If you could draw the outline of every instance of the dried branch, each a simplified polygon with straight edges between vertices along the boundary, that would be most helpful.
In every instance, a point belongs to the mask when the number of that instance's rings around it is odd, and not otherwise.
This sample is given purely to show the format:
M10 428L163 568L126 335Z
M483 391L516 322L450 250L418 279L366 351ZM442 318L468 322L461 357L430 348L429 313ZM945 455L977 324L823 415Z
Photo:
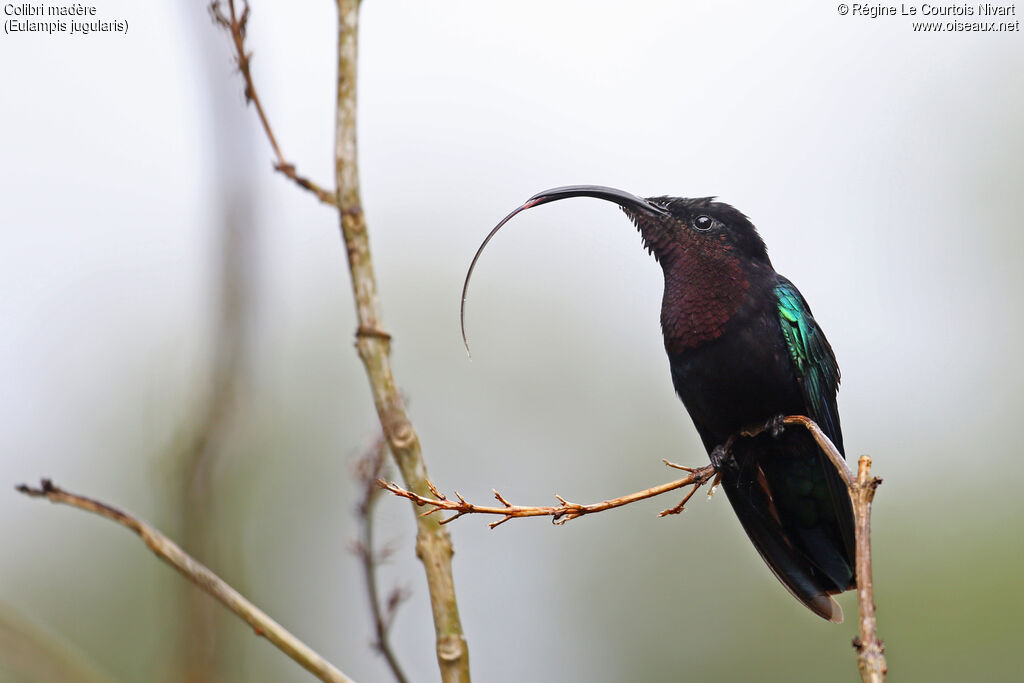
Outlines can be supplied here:
M100 501L64 491L47 479L43 479L39 489L24 484L17 487L18 491L31 497L43 497L54 503L63 503L101 516L118 523L137 533L153 552L248 623L257 635L265 638L322 681L333 683L352 683L349 678L240 594L210 570L190 556L168 537L136 517Z
M244 43L249 10L247 2L239 16L232 0L228 0L226 13L220 0L212 0L210 8L215 21L230 33L235 47L237 65L246 84L245 97L254 104L277 159L276 168L302 187L314 193L323 202L337 207L348 260L358 321L356 336L357 351L366 369L375 405L387 442L407 486L412 490L426 493L427 472L418 437L408 417L390 368L390 337L383 328L360 191L356 139L356 91L359 0L338 0L338 59L335 156L336 192L330 193L297 174L293 165L286 162L277 143L253 84L250 69L251 54L246 52ZM436 653L444 683L469 680L468 651L459 616L451 567L452 547L449 535L435 520L417 518L417 553L424 565L435 625Z
M353 543L352 550L360 559L374 621L376 641L372 644L384 657L398 683L407 683L407 679L390 644L389 631L397 609L407 596L407 592L399 588L392 590L383 606L379 597L376 572L377 565L392 553L390 547L375 552L373 507L381 495L375 481L383 474L386 452L386 442L380 436L368 452L356 464L356 478L363 486L363 496L357 507L361 533L359 540Z
M856 547L856 568L859 620L859 636L852 642L858 653L858 665L863 683L883 683L887 670L884 642L878 637L874 601L870 533L870 513L875 491L882 482L880 478L870 476L871 458L864 454L859 459L857 481L849 486L855 517Z
M407 487L422 495L427 493L428 476L419 441L396 385L390 363L390 336L384 331L360 190L356 137L356 111L359 0L338 0L338 59L335 158L338 207L342 234L348 259L357 316L356 347L367 373L376 410L389 447ZM459 615L452 572L452 544L447 531L435 520L417 516L417 556L423 561L434 620L437 658L444 683L469 681L469 654Z
M860 458L856 477L849 469L843 456L815 422L804 416L796 415L774 420L756 428L743 431L729 439L724 446L727 453L738 438L751 438L782 425L797 425L807 429L847 484L854 511L856 568L859 620L859 635L853 642L858 654L858 665L864 683L883 683L887 669L883 644L877 634L871 565L870 530L870 510L875 491L882 480L870 476L871 458L865 455ZM446 524L466 514L501 515L501 519L488 525L493 528L513 518L525 517L550 516L557 525L584 515L622 506L687 486L693 486L679 505L662 511L659 516L681 512L685 505L699 488L716 475L714 465L697 468L687 468L664 461L669 465L690 472L689 477L621 497L589 505L572 503L556 495L561 504L554 506L513 506L495 489L494 496L503 506L482 506L467 502L456 490L456 500L447 499L431 482L427 484L432 497L408 491L391 482L378 480L377 485L396 495L411 500L419 506L430 506L421 516L428 516L441 510L456 513L440 522Z
M337 207L337 196L297 172L295 166L286 160L278 144L253 83L251 72L252 53L246 51L245 42L249 9L248 1L243 2L243 8L240 14L236 12L234 0L228 0L226 13L221 0L213 0L210 4L209 9L216 23L226 30L231 36L235 52L236 63L245 83L244 95L247 103L252 103L255 107L261 123L277 159L274 169L287 177L299 186L312 193L323 203Z
M467 502L456 490L457 500L450 500L429 481L427 485L433 497L426 497L404 489L393 482L387 482L382 479L377 480L378 486L396 495L411 500L419 506L431 506L429 510L420 514L424 517L440 511L450 511L456 514L439 521L446 524L466 514L478 514L499 515L503 518L487 525L494 528L514 518L546 516L552 517L552 522L559 525L585 515L619 507L688 486L693 487L678 505L662 511L659 516L680 513L696 491L716 475L716 469L710 465L700 468L689 468L666 462L667 465L690 472L690 476L624 496L586 505L571 502L558 495L554 496L560 501L558 506L516 506L508 502L497 490L492 491L502 507L481 506Z

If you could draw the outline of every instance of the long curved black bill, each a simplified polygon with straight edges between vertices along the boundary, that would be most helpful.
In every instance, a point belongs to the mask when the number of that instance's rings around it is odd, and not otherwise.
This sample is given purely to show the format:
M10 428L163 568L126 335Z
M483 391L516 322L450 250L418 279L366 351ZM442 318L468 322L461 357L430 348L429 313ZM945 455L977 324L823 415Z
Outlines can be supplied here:
M465 326L465 312L470 280L478 260L485 248L498 231L515 216L522 211L539 205L572 197L592 197L612 202L622 207L659 215L667 215L666 210L644 199L619 189L596 185L576 185L555 188L538 193L510 213L493 228L483 241L472 260L464 282L460 312L460 322L463 341L468 355L470 353Z

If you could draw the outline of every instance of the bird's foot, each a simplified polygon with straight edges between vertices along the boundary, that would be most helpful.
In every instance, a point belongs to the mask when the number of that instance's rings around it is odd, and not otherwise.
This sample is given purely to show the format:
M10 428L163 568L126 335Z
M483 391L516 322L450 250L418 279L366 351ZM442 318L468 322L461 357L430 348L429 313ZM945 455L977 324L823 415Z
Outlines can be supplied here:
M785 429L784 420L785 415L779 414L769 420L765 425L765 430L774 438L779 438Z
M734 470L738 468L737 464L731 450L731 442L724 445L716 446L711 452L709 456L712 464L719 473L727 469Z

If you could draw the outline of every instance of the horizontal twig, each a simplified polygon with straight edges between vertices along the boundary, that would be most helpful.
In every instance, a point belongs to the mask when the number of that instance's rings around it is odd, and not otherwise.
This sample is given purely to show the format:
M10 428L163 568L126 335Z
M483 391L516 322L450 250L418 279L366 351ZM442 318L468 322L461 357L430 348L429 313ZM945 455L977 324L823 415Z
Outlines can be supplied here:
M176 543L156 529L132 515L100 501L68 492L56 486L48 479L43 479L38 489L22 484L16 490L31 497L45 498L54 503L66 504L101 516L118 523L137 533L152 551L205 591L214 597L249 624L257 635L264 637L286 654L321 680L332 683L352 683L349 678L257 607L209 569L183 551Z
M585 515L619 507L688 486L693 487L680 504L662 511L659 516L678 514L696 491L716 475L715 468L710 465L700 468L691 468L664 462L668 465L691 473L687 477L620 497L590 504L580 504L569 501L558 495L559 504L555 506L519 506L510 504L497 490L493 491L495 497L503 506L482 506L468 502L456 491L456 500L450 500L431 483L427 484L434 498L426 497L407 490L392 482L377 480L378 485L396 495L411 500L421 506L430 506L429 510L421 514L425 516L441 511L448 511L456 513L440 522L446 524L466 514L480 514L499 515L503 518L488 525L494 528L514 518L549 516L555 524L561 524Z

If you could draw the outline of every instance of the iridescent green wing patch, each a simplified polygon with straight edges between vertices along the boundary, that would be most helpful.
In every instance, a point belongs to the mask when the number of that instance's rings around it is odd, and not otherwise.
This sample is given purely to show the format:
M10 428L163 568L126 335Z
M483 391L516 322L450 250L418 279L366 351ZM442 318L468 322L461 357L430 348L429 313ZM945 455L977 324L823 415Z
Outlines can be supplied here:
M805 301L797 289L786 280L774 287L776 296L781 328L802 388L808 409L808 416L816 421L840 449L842 446L835 406L835 398L840 378L839 368L830 345L814 319Z

